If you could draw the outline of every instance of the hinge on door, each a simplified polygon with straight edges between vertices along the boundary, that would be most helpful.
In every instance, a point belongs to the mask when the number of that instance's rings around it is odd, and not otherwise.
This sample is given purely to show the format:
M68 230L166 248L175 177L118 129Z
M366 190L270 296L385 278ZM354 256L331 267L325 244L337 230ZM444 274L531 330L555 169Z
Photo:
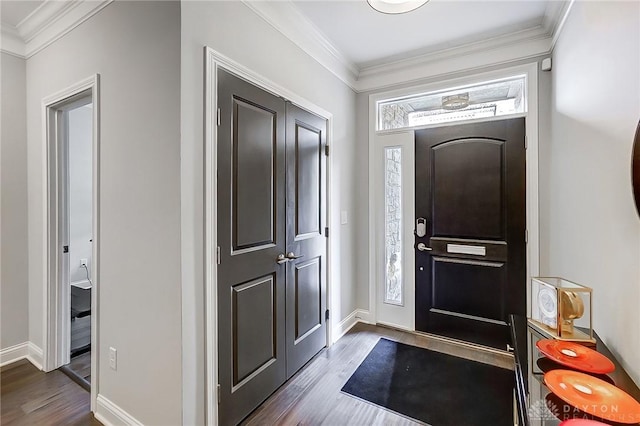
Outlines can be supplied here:
M217 125L220 126L221 122L221 110L219 107L217 110Z
M528 148L528 136L525 136L525 150L529 149Z
M66 245L64 246L63 247L63 253L68 253L69 251L69 247L70 246Z
M216 258L218 266L220 263L221 265L221 250L219 246L218 245L216 252Z
M325 155L328 156L329 156L329 146L327 143L325 146Z
M329 311L328 308L325 312L325 320L329 320Z
M328 239L329 235L329 228L327 227L325 227L325 237L327 237Z
M525 230L525 243L528 243L528 230Z
M216 389L218 404L222 403L221 402L221 391L220 393L221 388L220 384L217 384L217 389Z

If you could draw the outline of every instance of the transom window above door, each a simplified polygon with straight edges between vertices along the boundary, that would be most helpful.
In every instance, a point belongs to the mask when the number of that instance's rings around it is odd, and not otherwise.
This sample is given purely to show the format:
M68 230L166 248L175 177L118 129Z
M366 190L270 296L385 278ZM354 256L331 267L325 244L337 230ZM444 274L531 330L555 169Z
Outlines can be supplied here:
M498 117L505 117L526 112L526 75L520 75L505 79L489 81L471 85L427 93L416 94L399 98L389 99L378 101L376 107L377 116L376 130L390 130L426 126L436 124L466 121L485 118Z

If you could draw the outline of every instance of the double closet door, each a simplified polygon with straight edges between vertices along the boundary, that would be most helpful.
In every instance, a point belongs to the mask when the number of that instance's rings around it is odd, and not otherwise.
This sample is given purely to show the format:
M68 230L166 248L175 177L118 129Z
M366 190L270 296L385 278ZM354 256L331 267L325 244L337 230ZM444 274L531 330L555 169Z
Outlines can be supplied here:
M237 424L252 411L326 345L326 235L326 180L325 169L326 121L225 71L218 69L218 104L219 108L218 143L218 235L219 257L218 275L219 421L222 425Z

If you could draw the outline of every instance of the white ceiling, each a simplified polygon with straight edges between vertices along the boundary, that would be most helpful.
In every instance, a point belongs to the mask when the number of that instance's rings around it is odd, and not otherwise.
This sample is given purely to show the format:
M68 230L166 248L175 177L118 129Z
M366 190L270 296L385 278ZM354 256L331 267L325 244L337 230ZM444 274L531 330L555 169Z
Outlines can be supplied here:
M4 23L6 23L16 28L21 22L41 5L45 1L41 0L24 0L20 1L12 0L2 0L0 3L0 20Z
M343 55L360 69L407 58L435 52L544 26L545 12L558 1L540 0L485 1L432 0L415 11L399 15L387 15L374 11L365 0L336 1L292 0L294 4Z
M363 0L229 0L240 1L350 87L359 92L391 86L403 82L416 81L456 72L550 54L573 0L432 0L415 11L400 15L387 15L376 12ZM0 0L0 50L27 59L101 10L115 0Z

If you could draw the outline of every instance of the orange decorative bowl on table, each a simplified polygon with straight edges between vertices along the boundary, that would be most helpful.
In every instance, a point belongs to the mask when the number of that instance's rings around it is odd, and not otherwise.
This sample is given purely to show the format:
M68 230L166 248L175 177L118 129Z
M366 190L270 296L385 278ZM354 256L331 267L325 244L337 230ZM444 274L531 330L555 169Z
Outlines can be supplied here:
M582 411L602 419L625 424L635 424L640 422L640 404L632 397L620 389L604 381L580 372L559 369L547 372L544 376L544 384L559 398Z
M551 339L543 339L536 342L536 345L542 354L558 363L568 367L591 373L601 374L605 374L615 371L615 366L612 361L600 353L592 349L586 347L578 343Z
M610 426L606 424L598 421L585 419L570 419L561 423L560 426Z

